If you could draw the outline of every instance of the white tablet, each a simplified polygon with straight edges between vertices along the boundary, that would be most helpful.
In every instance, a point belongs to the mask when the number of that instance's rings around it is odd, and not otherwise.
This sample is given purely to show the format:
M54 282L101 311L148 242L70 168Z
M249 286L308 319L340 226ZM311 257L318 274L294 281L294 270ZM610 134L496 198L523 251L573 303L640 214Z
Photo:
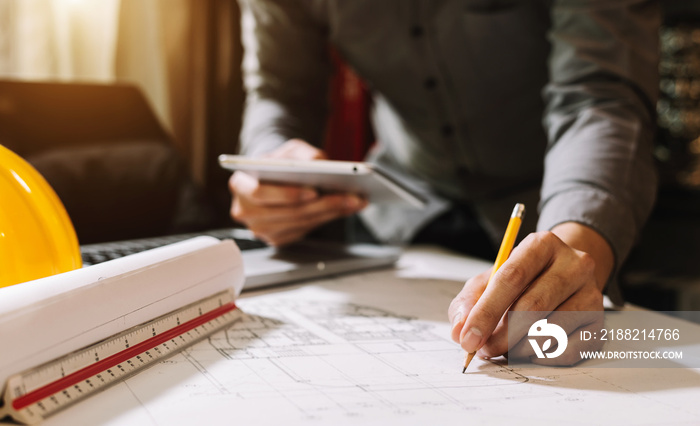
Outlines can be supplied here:
M241 170L265 182L287 185L298 185L314 187L324 192L337 192L358 193L367 198L370 203L379 204L401 204L422 210L426 205L426 201L418 194L405 184L390 176L376 165L360 162L354 162L323 160L302 160L255 158L225 154L219 156L219 163L224 168L232 171Z

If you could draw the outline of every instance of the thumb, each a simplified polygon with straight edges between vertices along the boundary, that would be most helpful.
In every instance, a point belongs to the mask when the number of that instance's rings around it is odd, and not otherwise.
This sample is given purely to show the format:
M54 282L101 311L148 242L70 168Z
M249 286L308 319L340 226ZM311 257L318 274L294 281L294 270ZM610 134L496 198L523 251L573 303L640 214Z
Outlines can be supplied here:
M291 139L276 149L269 153L268 158L308 160L322 160L328 158L325 152L300 139Z

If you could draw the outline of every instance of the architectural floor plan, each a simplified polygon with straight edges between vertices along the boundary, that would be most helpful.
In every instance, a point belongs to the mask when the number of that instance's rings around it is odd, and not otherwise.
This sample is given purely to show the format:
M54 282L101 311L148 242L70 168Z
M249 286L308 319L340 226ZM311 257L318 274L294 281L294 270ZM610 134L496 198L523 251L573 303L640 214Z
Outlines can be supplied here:
M435 425L472 423L481 425L510 423L527 424L666 424L671 412L676 424L700 424L700 408L697 403L700 373L690 369L598 369L564 368L510 369L501 361L474 360L467 373L462 375L463 351L450 340L445 308L462 285L457 281L417 278L392 270L371 273L245 295L239 302L239 318L233 325L177 355L49 419L46 425L79 424L215 425L219 424L258 425L365 425L410 424Z

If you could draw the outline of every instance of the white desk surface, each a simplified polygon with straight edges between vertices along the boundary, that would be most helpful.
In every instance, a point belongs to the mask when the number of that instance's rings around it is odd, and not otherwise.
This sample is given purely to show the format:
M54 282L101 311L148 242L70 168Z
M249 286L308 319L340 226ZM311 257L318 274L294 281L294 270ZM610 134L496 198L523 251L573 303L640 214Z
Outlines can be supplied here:
M462 374L463 351L450 340L446 309L466 278L491 266L487 262L475 261L426 247L412 249L403 256L396 269L370 272L244 294L238 302L243 313L240 322L181 353L50 418L45 425L111 424L116 425L224 425L366 425L523 424L700 425L700 370L679 368L653 369L559 368L513 369L498 363L474 360L468 374Z

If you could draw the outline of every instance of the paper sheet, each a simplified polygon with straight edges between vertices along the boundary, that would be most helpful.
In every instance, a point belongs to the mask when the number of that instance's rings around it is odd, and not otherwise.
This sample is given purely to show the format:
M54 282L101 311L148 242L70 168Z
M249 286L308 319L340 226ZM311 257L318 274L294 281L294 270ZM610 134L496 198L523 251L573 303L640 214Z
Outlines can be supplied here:
M51 418L46 425L104 424L175 425L207 424L304 425L352 425L542 424L700 424L700 371L691 369L626 369L544 368L514 370L496 362L474 360L468 374L462 374L463 351L448 338L447 305L462 286L461 281L427 279L432 252L410 253L401 264L403 269L369 273L245 295L238 301L242 311L236 324L191 348ZM458 275L463 267L478 269L489 264L444 257L439 276Z

